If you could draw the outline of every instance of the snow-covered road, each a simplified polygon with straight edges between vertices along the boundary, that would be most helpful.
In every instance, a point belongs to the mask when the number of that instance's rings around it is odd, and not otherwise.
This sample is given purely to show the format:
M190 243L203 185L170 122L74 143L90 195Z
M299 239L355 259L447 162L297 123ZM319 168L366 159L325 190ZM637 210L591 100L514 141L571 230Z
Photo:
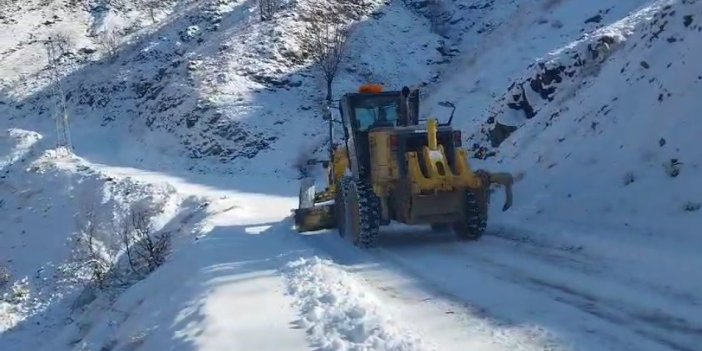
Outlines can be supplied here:
M465 342L481 334L506 349L559 349L566 346L580 350L695 350L702 341L702 315L699 302L690 290L687 295L661 283L635 279L607 262L575 250L551 248L514 240L514 236L505 236L495 231L477 243L457 243L450 233L436 234L426 229L402 228L388 231L377 248L364 253L348 248L342 241L331 234L308 237L309 241L350 267L360 264L371 268L355 270L357 274L376 287L387 300L394 300L409 316L402 319L410 321L430 339L451 343L438 349L464 349ZM443 326L432 329L433 322L425 322L425 313L412 316L412 311L419 308L441 311L455 318L454 328Z
M521 174L513 210L491 217L488 234L478 242L458 242L452 234L399 226L386 227L376 249L360 250L329 231L300 235L293 230L289 211L295 206L301 157L326 145L327 130L315 106L320 90L298 42L304 12L317 4L293 0L273 21L261 21L256 1L196 1L186 6L172 1L157 18L131 6L109 6L97 0L95 11L54 0L40 6L31 1L13 2L0 26L0 128L0 196L0 334L0 350L103 351L198 350L569 350L702 351L702 256L701 215L699 94L702 74L699 70L702 1L660 0L499 2L493 1L374 1L355 28L345 63L334 83L335 94L356 90L361 83L380 82L388 88L422 86L422 117L448 118L438 101L452 101L465 146L498 154L485 160L470 160L473 167ZM91 212L81 207L101 197L109 199L104 211L106 225L135 202L151 198L166 209L158 219L178 233L169 260L149 276L119 293L74 287L82 296L64 295L58 267L73 259L66 241L82 229L75 222ZM42 41L55 33L67 38L72 53L59 59L76 157L59 163L45 152L54 145L53 101ZM487 134L497 123L520 127L495 151ZM433 20L442 2L453 19L439 29ZM117 232L108 227L100 244L113 244ZM119 258L121 242L110 250Z
M293 231L289 211L296 203L296 199L284 196L250 194L194 184L185 179L132 169L101 166L103 170L122 176L131 176L152 182L168 182L186 193L233 203L235 208L212 216L205 225L211 232L202 242L174 257L164 270L185 265L196 274L190 279L205 284L216 279L218 288L198 293L204 304L203 321L187 328L201 330L192 336L197 349L216 349L232 343L225 340L235 337L238 345L263 347L273 340L251 331L250 318L261 321L260 327L298 341L286 343L285 349L449 350L695 350L702 341L702 308L694 290L700 283L649 279L662 276L668 266L645 261L645 250L638 251L641 256L619 257L610 251L592 252L591 247L538 241L539 236L522 233L517 229L493 225L488 235L478 242L458 242L451 233L434 233L426 227L385 227L377 248L366 250L355 248L332 231L300 235ZM149 323L172 323L162 317ZM227 187L242 183L223 179ZM210 278L212 270L227 274ZM167 289L159 300L168 298L172 291ZM294 333L307 336L305 345ZM245 269L218 270L225 266Z
M185 236L167 262L149 277L130 288L109 307L96 307L76 319L43 346L48 350L74 350L77 344L87 347L116 346L120 349L143 350L167 349L180 350L486 350L698 350L702 340L702 303L698 293L702 287L695 248L672 248L622 235L599 235L579 232L572 226L553 224L542 232L526 229L529 223L509 223L510 212L494 217L486 236L476 242L458 242L451 232L433 233L428 227L384 226L376 249L358 249L332 231L298 234L293 229L290 210L297 205L292 182L274 176L227 176L219 174L192 174L182 171L155 171L156 163L148 170L113 159L115 166L90 158L64 164L71 169L93 169L116 178L132 178L146 183L168 185L185 198L193 196L208 204L194 228L193 236Z

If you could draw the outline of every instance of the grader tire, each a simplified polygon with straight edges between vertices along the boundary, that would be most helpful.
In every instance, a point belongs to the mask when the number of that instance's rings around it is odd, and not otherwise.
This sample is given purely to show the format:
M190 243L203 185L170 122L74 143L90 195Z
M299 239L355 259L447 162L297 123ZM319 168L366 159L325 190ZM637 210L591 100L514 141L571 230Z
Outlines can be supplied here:
M482 213L480 205L477 200L475 194L471 191L466 191L464 196L463 213L463 220L460 221L453 224L453 229L455 233L460 239L469 240L477 240L481 238L487 226L487 216Z
M339 213L343 217L343 223L340 227L340 235L350 241L355 245L362 248L370 248L374 245L378 235L380 226L380 203L379 199L373 191L370 185L362 181L354 181L351 177L342 179L341 185L342 193L343 213Z

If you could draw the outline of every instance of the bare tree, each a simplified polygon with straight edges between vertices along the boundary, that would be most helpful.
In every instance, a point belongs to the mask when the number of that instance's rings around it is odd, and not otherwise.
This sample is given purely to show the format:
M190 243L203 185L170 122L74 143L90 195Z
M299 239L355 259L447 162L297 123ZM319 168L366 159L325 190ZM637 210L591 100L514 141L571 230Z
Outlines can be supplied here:
M74 254L79 265L78 269L86 269L90 277L90 282L99 288L103 289L109 286L111 273L114 273L114 263L103 244L98 238L101 230L99 220L97 213L97 207L94 202L86 203L80 214L77 222L79 230L73 240L74 246Z
M113 58L117 55L119 44L119 35L117 31L113 29L114 30L106 30L100 33L97 38L98 44L105 52L109 58Z
M343 4L337 7L317 8L308 14L309 26L307 31L303 33L301 38L302 48L305 52L313 61L324 77L327 91L326 100L330 104L333 96L332 88L332 84L341 63L344 57L348 39L351 33L349 26L345 24L344 17Z
M277 12L280 7L280 0L258 0L260 17L261 21L266 21L272 19L273 15Z
M47 40L50 45L54 45L58 55L63 55L69 52L71 52L75 44L75 42L70 32L66 31L57 31L51 35Z
M136 0L136 5L141 9L148 13L153 23L156 23L156 14L160 7L163 6L164 2L163 0Z
M152 214L148 209L133 206L123 224L121 230L121 236L126 255L131 269L136 275L143 276L149 274L155 270L164 263L171 247L171 232L154 233L153 226L151 222Z

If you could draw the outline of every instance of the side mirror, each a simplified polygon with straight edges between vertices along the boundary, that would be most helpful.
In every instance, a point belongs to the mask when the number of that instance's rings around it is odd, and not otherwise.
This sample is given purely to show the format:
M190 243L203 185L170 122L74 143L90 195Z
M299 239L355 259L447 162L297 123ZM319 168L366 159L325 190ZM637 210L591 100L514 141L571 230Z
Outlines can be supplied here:
M447 101L441 101L443 102L439 102L438 105L444 107L452 108L451 114L447 123L439 124L445 126L450 126L456 109L455 105L451 102Z
M443 102L439 102L438 105L444 107L455 108L455 105L452 103L448 101L441 101Z
M404 98L406 98L410 95L410 91L409 87L405 86L401 89L401 93Z

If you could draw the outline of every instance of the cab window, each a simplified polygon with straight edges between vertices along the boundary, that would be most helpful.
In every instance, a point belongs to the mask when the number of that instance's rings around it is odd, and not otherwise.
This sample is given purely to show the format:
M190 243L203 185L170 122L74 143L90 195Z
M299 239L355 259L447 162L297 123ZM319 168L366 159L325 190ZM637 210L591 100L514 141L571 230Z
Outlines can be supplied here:
M398 107L397 103L385 101L386 102L379 102L378 104L368 105L361 107L357 107L354 109L356 122L356 129L359 131L367 131L373 127L388 126L396 126L399 120Z

